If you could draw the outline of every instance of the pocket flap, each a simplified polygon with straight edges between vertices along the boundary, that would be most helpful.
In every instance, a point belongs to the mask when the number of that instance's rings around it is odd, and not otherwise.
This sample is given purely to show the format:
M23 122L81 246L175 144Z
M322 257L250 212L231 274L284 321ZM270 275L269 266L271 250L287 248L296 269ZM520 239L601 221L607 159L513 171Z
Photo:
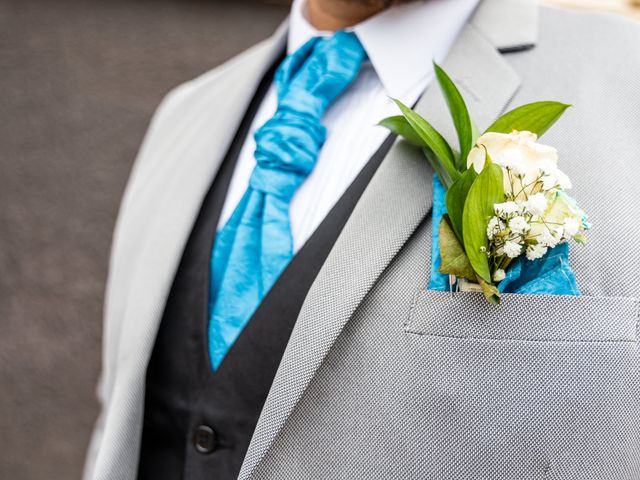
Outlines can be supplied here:
M639 311L639 302L636 298L610 297L504 294L500 306L489 305L480 293L457 293L452 297L450 293L422 290L416 295L405 329L407 333L434 336L499 340L548 341L597 342L636 342Z

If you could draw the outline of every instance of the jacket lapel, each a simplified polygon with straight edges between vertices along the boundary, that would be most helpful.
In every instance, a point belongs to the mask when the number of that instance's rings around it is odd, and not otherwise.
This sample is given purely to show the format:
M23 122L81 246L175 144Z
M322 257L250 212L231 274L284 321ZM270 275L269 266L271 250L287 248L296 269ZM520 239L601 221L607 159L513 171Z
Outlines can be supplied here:
M141 165L137 165L132 173L133 183L125 198L127 215L121 223L149 222L144 238L135 240L142 243L141 256L137 258L121 333L119 357L129 354L128 348L139 350L141 345L151 348L170 287L185 245L204 198L233 139L262 77L285 48L286 25L283 25L274 36L244 54L245 58L235 59L221 69L187 84L184 92L177 91L174 95L183 96L161 122L166 130L164 138L154 138L148 148L142 147ZM151 353L144 351L144 359ZM118 230L127 230L121 225Z
M172 94L172 99L161 108L150 129L150 137L145 140L131 178L123 203L122 214L117 224L114 249L128 248L130 244L140 245L134 258L126 258L132 265L112 264L111 289L126 288L126 303L110 306L107 325L121 324L117 342L107 342L115 349L109 351L105 363L104 387L115 410L108 412L102 442L110 448L101 450L96 462L96 471L110 477L116 465L131 470L124 476L135 475L135 464L142 420L145 372L166 300L186 242L205 196L262 77L285 48L286 25L282 25L274 36L218 69L181 87Z
M310 290L298 318L256 428L239 476L240 480L249 479L270 447L331 347L354 312L376 281L430 211L432 205L431 170L419 151L400 141L395 143L363 194ZM494 28L500 17L503 21L509 18L509 12L530 4L529 0L485 0L458 39L443 65L459 86L473 117L480 126L488 125L503 112L520 85L520 79L484 33L484 28ZM444 101L437 85L431 84L415 108L455 145L455 133ZM513 28L518 34L511 43L503 36L500 48L512 51L517 48L529 48L536 40L522 35L526 28ZM519 11L515 16L532 31L531 23L535 23L535 16L523 17ZM496 8L503 2L511 8Z

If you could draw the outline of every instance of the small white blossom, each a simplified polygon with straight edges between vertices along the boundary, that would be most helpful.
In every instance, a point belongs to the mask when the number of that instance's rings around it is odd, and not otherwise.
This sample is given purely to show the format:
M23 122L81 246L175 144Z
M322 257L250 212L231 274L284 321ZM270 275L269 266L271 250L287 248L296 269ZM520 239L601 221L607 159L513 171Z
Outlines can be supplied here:
M514 241L510 240L506 242L502 248L505 254L510 258L515 258L519 256L522 252L522 246L518 243Z
M552 162L545 162L538 166L538 167L542 176L541 178L542 184L542 189L546 191L559 188L563 190L571 189L572 185L570 178L563 172Z
M487 236L489 240L493 240L496 235L502 231L506 229L505 223L495 216L490 219L487 228Z
M494 274L493 276L493 280L496 282L499 282L505 279L506 277L506 273L504 269L497 269Z
M502 155L498 157L496 163L517 176L524 175L527 173L527 167L521 151L516 146L511 148L505 149Z
M562 230L559 235L557 233L549 231L549 229L545 228L538 238L538 243L543 246L553 248L561 241L562 237Z
M566 237L572 237L579 233L581 225L577 219L573 217L565 218L563 225L564 229L564 233Z
M542 257L547 253L548 249L547 247L540 244L534 245L529 245L526 251L526 256L528 260L534 260L538 259Z
M517 213L520 213L521 209L520 205L512 201L501 203L494 205L494 209L496 214L501 217L504 218Z
M550 175L545 175L541 178L542 184L542 188L544 191L548 191L556 189L558 186L558 181L557 177L553 174L548 174Z
M526 219L522 216L517 216L512 218L509 222L509 227L512 232L516 234L522 234L529 230L530 226Z
M558 226L552 229L552 233L556 238L561 239L564 237L564 227L562 226Z
M572 187L572 183L570 179L565 173L558 169L555 174L557 181L557 182L561 189L566 190L573 188Z
M538 162L537 166L541 176L550 175L554 173L558 169L556 161L546 159Z
M525 204L525 208L526 212L534 216L538 216L544 214L547 208L548 204L547 199L543 193L537 193L529 197Z
M523 177L528 173L528 166L524 161L520 160L521 161L516 161L512 162L509 168L509 171L518 177L522 178Z

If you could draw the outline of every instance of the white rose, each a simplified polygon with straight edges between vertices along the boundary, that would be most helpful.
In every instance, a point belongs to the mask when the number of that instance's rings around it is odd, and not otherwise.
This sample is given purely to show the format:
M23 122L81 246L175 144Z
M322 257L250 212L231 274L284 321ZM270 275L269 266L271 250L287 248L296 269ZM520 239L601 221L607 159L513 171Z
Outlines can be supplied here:
M527 195L533 193L533 186L528 186L539 178L540 174L540 164L545 165L547 169L557 164L558 158L557 149L537 142L537 135L526 131L514 131L508 134L489 132L481 136L477 142L477 146L472 149L467 159L467 167L473 166L477 172L481 172L484 167L485 159L485 148L494 163L504 168L504 183L505 193L515 195L520 199L524 199ZM512 172L511 179L507 169ZM525 191L520 191L526 186Z
M556 194L544 216L544 221L549 225L558 226L562 227L564 238L570 238L585 230L586 220L584 212L579 208L574 199L561 191Z

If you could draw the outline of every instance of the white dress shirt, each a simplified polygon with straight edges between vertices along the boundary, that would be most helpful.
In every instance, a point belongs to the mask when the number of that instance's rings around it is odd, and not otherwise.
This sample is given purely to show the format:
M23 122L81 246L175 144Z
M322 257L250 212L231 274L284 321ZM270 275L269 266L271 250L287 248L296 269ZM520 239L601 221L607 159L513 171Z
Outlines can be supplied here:
M368 57L356 79L347 89L326 111L323 122L327 129L327 139L321 150L314 169L294 195L290 207L290 218L295 253L302 247L389 134L387 130L376 125L383 118L400 113L390 98L398 98L409 106L414 104L433 77L432 61L442 62L480 0L430 0L415 2L393 7L351 28L360 40ZM272 84L259 107L239 156L225 201L218 228L222 228L233 212L245 191L255 165L253 133L275 114L277 105L275 88ZM294 0L290 17L287 52L292 53L314 36L331 34L331 32L319 32L306 19L304 0Z

